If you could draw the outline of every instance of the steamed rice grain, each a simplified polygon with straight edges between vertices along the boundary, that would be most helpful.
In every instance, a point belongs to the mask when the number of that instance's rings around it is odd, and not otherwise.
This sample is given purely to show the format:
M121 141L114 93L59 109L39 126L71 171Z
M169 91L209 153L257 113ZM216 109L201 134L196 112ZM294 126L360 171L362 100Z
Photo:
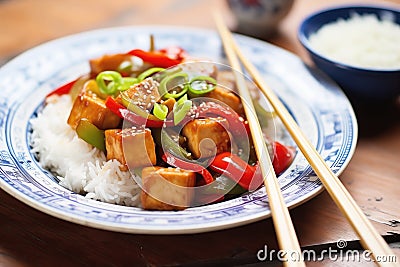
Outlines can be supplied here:
M38 161L42 167L50 170L57 175L61 185L66 188L77 193L83 194L88 198L98 200L109 203L133 206L137 206L139 203L140 188L131 176L130 172L124 172L120 170L118 161L114 160L107 161L103 152L91 146L79 138L74 130L66 123L72 106L72 102L69 95L53 96L47 100L47 104L37 118L31 119L32 131L31 140L32 152L39 155Z

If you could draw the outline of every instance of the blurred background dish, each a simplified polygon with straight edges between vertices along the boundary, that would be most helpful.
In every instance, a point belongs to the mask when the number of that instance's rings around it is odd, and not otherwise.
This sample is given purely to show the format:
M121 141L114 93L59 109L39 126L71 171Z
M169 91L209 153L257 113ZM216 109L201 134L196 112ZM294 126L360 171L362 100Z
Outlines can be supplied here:
M400 11L392 8L375 6L343 6L323 10L312 14L303 20L299 28L298 37L301 43L308 52L315 65L321 69L338 83L353 103L364 102L379 102L394 101L400 93L400 46L398 40L400 40ZM326 46L333 46L324 50L317 47L313 39L317 34L324 35ZM343 46L341 59L336 55L331 55L332 50L339 50L340 46ZM390 61L396 61L397 63L374 65L370 62L374 60L375 64ZM362 55L355 56L358 52ZM327 32L332 36L326 36ZM365 61L369 58L370 63ZM391 51L389 55L387 50Z
M236 26L235 31L241 33L255 37L266 39L275 32L279 23L290 11L293 5L294 0L227 0L228 6L232 13L236 21Z

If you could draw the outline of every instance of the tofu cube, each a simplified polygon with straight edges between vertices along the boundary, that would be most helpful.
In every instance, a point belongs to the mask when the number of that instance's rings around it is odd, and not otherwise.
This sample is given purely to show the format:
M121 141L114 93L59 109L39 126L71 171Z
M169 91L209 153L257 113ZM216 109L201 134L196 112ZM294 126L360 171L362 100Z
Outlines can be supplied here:
M115 114L105 106L105 101L97 97L97 95L90 91L83 91L75 100L67 122L75 130L81 118L85 118L97 127L103 130L112 128L116 128L120 123L121 119Z
M228 133L223 125L227 125L226 119L222 118L207 118L205 119L196 119L188 123L183 127L182 131L182 135L186 137L188 146L189 149L195 158L201 158L210 157L220 153L225 152L230 150L230 137Z
M159 83L150 77L139 83L134 85L130 88L124 92L131 100L133 104L134 104L143 110L148 110L150 111L154 104L156 102L160 99L160 95L158 89ZM115 99L122 104L121 96L119 96Z
M142 178L143 186L141 194L141 202L143 209L150 210L182 210L190 206L190 205L193 200L193 187L195 186L196 176L194 172L184 170L176 168L147 167L142 170Z
M129 169L146 166L150 166L156 164L157 158L156 160L155 145L150 130L146 128L139 128L134 127L130 128L105 130L105 134L107 160L116 159L121 163L120 169L125 171Z
M205 97L207 97L215 99L220 101L224 103L234 110L236 112L239 114L244 114L243 106L240 99L234 92L229 90L222 87L217 86L214 90L206 94Z

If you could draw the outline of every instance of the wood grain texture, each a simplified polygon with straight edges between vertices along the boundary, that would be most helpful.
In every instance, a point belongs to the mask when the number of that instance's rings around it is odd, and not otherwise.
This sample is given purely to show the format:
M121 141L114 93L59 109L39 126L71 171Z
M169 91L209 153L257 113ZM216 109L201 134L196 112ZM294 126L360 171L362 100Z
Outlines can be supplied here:
M43 266L157 266L168 265L217 266L230 266L257 262L256 253L266 245L271 249L278 248L271 219L232 229L202 234L168 236L123 234L95 229L67 222L42 213L24 204L0 189L0 267ZM96 28L129 25L161 24L166 25L182 25L215 28L209 7L223 7L226 22L234 29L235 21L226 8L224 1L206 0L161 0L156 2L131 0L108 1L102 0L76 0L64 1L42 0L0 0L0 64L23 51L43 42L59 37ZM357 147L353 158L340 177L344 184L373 224L379 233L399 242L400 228L399 188L400 176L400 104L387 108L381 108L382 112L357 113L358 119L363 122ZM325 191L318 196L290 212L302 247L320 249L341 239L349 241L357 240L356 234ZM314 1L296 0L292 11L280 25L276 35L272 36L269 41L297 54L308 63L308 57L297 39L297 27L305 16L322 7L351 2L344 0ZM343 262L326 260L322 262L310 262L308 266L343 266ZM366 0L365 2L399 6L399 1ZM346 266L373 266L372 262L346 262ZM400 248L393 249L400 260ZM280 265L276 262L270 265Z

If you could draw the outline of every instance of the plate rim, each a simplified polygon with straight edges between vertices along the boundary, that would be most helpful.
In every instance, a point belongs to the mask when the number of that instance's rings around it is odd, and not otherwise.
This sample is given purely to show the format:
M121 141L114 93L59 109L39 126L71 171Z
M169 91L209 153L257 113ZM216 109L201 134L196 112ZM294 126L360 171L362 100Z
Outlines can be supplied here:
M137 228L123 227L120 225L109 222L106 224L86 219L76 215L72 215L35 200L15 189L1 178L0 181L0 188L12 196L31 207L39 211L54 217L70 222L99 229L128 233L143 234L188 234L208 232L219 230L232 228L249 224L271 217L270 210L263 214L252 214L251 218L244 220L239 219L228 224L218 223L210 226L196 227L182 229L178 228L158 229ZM193 31L199 34L210 34L217 35L215 30L195 27L190 27L159 25L142 25L134 26L110 27L86 31L64 36L53 40L48 41L25 51L0 67L0 71L10 69L22 59L49 45L55 45L58 43L62 43L66 40L74 39L89 34L97 35L99 32L129 29L139 29L143 31L154 30L159 31L175 29L182 31ZM336 174L339 176L346 168L354 154L356 148L358 136L358 127L356 117L349 101L346 96L348 112L351 118L353 134L353 145L350 149L344 162ZM292 57L302 60L297 55L278 46L273 45L264 41L235 33L235 37L244 40L248 39L252 42L275 47L279 49L281 53L286 53ZM289 206L290 210L308 201L321 193L324 189L323 185L317 189L301 196L300 200ZM341 90L337 85L337 90ZM18 169L21 168L17 165Z

